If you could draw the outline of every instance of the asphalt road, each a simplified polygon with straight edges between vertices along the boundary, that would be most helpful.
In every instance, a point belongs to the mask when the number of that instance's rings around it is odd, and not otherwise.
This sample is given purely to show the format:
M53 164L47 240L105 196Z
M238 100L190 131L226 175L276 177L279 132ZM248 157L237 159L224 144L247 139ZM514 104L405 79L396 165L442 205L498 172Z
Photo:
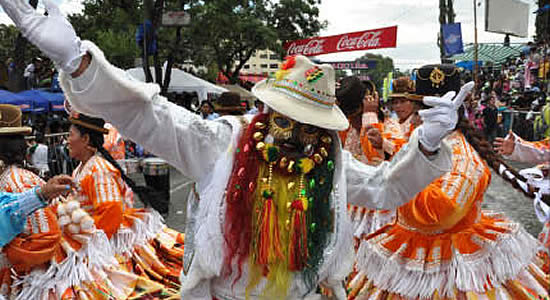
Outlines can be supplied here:
M540 232L542 225L538 221L534 212L532 201L519 192L515 190L499 176L493 173L491 184L485 195L485 198L482 207L486 209L505 213L507 217L522 224L528 232L535 236ZM170 210L166 220L168 226L183 233L185 227L186 209L186 201L193 183L171 167L170 178L171 195ZM142 174L135 174L131 176L140 184L144 183ZM514 164L518 169L530 167L526 165ZM141 204L137 200L136 205Z

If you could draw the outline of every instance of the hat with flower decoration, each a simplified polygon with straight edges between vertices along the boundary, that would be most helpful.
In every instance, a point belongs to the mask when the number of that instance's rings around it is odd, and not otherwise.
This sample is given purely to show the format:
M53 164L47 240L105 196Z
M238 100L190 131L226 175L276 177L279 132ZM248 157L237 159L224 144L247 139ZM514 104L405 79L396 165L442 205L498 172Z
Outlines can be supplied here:
M335 80L334 69L328 64L317 65L304 56L291 56L284 62L274 78L269 78L260 82L253 87L252 93L259 99L272 109L299 122L330 130L346 130L349 126L348 120L336 104L335 89Z

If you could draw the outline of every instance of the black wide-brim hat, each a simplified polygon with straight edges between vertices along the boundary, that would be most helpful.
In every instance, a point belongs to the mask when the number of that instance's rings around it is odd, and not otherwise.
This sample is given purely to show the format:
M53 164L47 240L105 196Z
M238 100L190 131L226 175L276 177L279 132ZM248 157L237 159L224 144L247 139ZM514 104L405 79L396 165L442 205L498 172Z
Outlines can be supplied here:
M454 91L458 93L461 87L460 72L456 66L451 64L433 64L429 65L426 65L416 70L416 75L415 94L418 96L442 96L451 91Z

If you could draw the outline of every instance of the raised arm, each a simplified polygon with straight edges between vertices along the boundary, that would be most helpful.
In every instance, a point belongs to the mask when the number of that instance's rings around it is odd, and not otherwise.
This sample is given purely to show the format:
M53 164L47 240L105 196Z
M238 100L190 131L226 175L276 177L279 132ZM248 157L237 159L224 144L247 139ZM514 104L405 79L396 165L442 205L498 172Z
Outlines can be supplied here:
M187 176L196 180L209 173L219 155L226 150L232 135L232 127L223 119L214 121L204 120L199 116L171 102L159 95L161 89L155 84L149 84L137 81L130 77L126 72L111 65L96 46L89 42L83 42L82 46L89 54L91 60L83 73L76 77L62 71L60 75L60 82L71 104L77 111L87 114L99 116L110 122L125 136L140 144L146 149L156 155L165 159Z
M159 94L159 86L135 81L122 70L111 65L105 58L102 52L90 42L81 42L70 23L63 17L58 7L50 0L44 0L48 16L40 15L24 0L0 0L0 4L25 37L53 61L60 70L60 81L65 92L74 108L83 113L104 118L115 126L125 136L139 143L153 153L165 159L185 174L195 180L199 179L210 171L218 155L225 151L231 139L232 127L226 122L214 122L204 121L198 116L169 102Z
M496 138L494 145L496 150L506 158L512 160L537 164L550 161L550 138L535 142L529 142L522 139L514 133L510 131L510 132L506 138Z
M408 144L404 145L391 162L385 162L375 168L361 164L348 153L344 151L344 162L347 179L347 185L348 203L381 209L394 209L407 202L434 180L450 170L452 165L451 156L451 151L445 144L441 142L444 137L455 128L458 120L457 110L461 107L464 99L473 87L473 81L464 85L456 97L454 92L449 92L441 97L424 97L423 102L431 108L418 111L424 123L413 132Z

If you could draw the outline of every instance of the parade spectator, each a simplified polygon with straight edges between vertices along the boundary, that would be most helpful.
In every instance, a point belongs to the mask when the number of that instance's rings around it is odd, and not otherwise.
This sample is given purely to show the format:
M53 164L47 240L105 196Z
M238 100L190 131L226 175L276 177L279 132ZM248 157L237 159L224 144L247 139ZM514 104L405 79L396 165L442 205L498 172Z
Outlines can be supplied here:
M200 113L203 119L212 120L217 119L219 116L219 114L214 111L214 107L210 101L206 100L202 102L200 108Z
M498 109L496 105L496 101L495 97L491 97L487 102L487 107L483 111L483 119L484 129L487 139L491 142L496 138L498 127Z
M46 177L49 172L48 159L48 147L44 143L44 134L37 132L34 139L30 140L30 146L28 149L31 165L38 171L38 175L42 177Z
M40 65L42 60L36 56L29 65L27 65L24 71L24 76L26 84L26 89L33 89L37 87L38 85L38 76L37 76Z

